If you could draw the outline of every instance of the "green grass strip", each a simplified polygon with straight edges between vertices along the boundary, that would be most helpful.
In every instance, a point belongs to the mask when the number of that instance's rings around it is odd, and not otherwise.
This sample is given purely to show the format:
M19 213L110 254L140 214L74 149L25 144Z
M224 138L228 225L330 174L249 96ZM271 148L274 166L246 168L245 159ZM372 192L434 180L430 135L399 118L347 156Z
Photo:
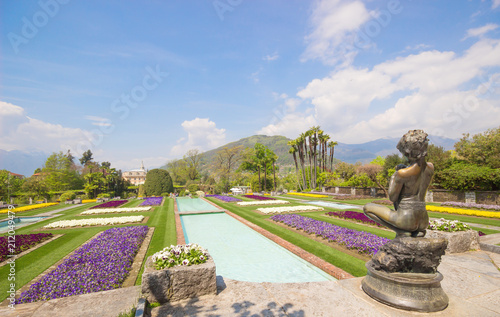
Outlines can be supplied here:
M158 206L155 211L148 221L147 225L151 227L155 227L155 230L138 276L135 285L141 285L142 275L147 257L148 257L168 246L177 244L176 230L174 208L174 200L169 198L165 198L164 206Z

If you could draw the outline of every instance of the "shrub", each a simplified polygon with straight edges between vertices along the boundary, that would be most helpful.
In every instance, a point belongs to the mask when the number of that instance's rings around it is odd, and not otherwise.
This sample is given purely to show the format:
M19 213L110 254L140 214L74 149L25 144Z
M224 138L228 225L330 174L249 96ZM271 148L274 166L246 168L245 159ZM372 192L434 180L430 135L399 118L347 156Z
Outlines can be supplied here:
M151 196L159 196L163 193L168 192L173 192L173 185L172 180L167 170L161 169L153 169L148 171L144 185L144 190L146 195Z
M194 193L199 190L199 185L197 184L190 184L187 188L189 192Z
M72 200L76 198L76 194L73 192L68 191L68 192L63 193L60 197L61 198L59 198L61 202L63 202L67 200Z

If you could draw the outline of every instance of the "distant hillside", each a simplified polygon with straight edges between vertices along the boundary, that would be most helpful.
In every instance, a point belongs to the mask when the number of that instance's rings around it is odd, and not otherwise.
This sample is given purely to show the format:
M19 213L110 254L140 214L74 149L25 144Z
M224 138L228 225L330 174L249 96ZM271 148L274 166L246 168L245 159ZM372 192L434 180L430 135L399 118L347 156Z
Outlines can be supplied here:
M293 164L293 158L288 152L290 147L286 144L291 140L283 136L275 136L255 135L250 137L244 138L234 142L232 142L220 147L203 153L203 160L205 163L210 162L215 158L217 152L226 147L233 147L242 145L246 148L253 148L257 142L258 143L263 144L273 151L278 157L277 163L281 165L286 165Z
M396 146L400 138L383 138L359 144L351 144L339 143L335 148L334 158L352 164L357 162L368 163L378 156L384 157L390 154L399 153ZM244 138L209 151L202 153L202 170L210 165L214 159L218 151L225 147L232 147L242 145L245 147L253 148L256 143L260 143L268 147L279 157L277 163L282 166L290 165L294 165L293 156L288 153L289 149L287 143L291 140L283 136L275 136L255 135L250 137ZM458 140L451 139L434 136L429 136L430 143L438 146L442 146L447 150L453 149L455 144ZM160 168L166 168L165 165Z

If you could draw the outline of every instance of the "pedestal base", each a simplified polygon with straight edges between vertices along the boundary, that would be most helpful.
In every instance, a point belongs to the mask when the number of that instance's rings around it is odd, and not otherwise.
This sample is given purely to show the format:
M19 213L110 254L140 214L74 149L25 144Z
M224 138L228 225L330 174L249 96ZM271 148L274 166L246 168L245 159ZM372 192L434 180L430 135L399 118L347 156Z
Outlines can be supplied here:
M440 281L444 278L441 273L389 273L375 270L373 262L370 261L365 264L369 272L362 282L362 289L371 297L381 302L394 307L406 310L425 312L434 312L444 310L448 305L448 297L441 287Z

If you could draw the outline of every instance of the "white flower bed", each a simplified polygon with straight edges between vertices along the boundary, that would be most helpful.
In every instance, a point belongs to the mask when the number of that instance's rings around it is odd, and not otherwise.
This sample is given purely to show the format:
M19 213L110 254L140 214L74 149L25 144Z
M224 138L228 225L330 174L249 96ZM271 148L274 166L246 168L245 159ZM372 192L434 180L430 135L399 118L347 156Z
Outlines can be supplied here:
M257 210L265 214L274 213L296 212L299 211L317 211L324 210L324 208L323 207L313 206L292 206L286 207L276 207L258 208Z
M132 207L126 208L128 207L125 207L121 208L106 208L98 209L100 208L92 209L88 210L81 213L83 215L97 214L112 213L133 212L141 212L148 211L152 208L150 207Z
M139 222L143 221L144 216L128 216L124 217L99 218L80 219L76 220L63 220L54 222L47 225L42 228L60 228L80 226L86 226L109 225L122 224L126 223Z
M289 201L281 200L265 200L263 201L251 201L237 202L238 205L243 206L264 205L281 204L287 204L291 203Z

